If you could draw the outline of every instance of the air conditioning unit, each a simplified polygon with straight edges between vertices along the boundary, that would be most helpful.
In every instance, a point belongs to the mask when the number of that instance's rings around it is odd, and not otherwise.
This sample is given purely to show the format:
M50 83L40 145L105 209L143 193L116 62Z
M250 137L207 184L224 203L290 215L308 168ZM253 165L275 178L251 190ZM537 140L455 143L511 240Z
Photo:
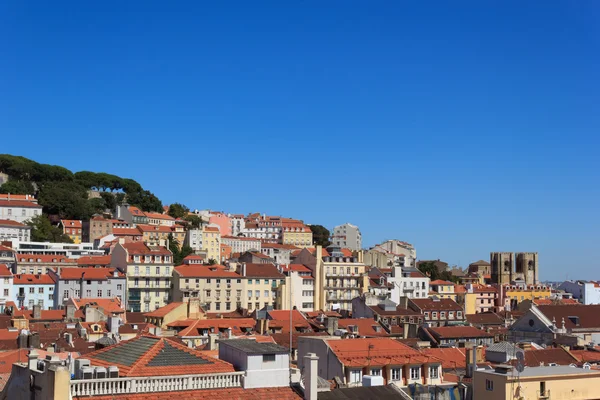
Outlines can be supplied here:
M89 367L83 367L80 371L80 379L93 379L94 375L94 371L93 368Z
M108 369L108 377L111 378L118 378L119 376L119 368L116 366L109 366Z
M107 371L105 367L95 367L94 372L94 377L97 379L103 379L107 378Z

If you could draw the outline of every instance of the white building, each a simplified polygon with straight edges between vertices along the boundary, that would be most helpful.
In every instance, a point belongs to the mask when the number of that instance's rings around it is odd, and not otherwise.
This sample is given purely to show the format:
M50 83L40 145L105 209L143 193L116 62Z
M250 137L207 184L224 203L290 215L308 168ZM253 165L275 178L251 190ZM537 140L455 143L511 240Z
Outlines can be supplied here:
M332 238L332 243L343 248L347 248L354 251L360 250L362 247L362 236L359 228L354 225L349 223L345 223L345 224L337 226L333 229Z
M0 312L4 313L4 309L7 301L14 301L13 292L13 274L5 264L0 264Z
M392 270L391 275L387 277L387 282L393 284L391 291L391 300L397 304L400 304L400 297L417 298L427 298L429 295L429 289L430 279L414 267L408 267L404 268L400 267L394 267Z
M73 243L59 243L37 242L33 242L17 240L12 240L12 248L19 254L24 253L28 254L47 255L61 255L71 259L77 259L83 256L98 256L105 255L104 250L95 249L93 243L81 243L77 244Z
M13 279L13 300L19 308L24 307L32 311L34 305L39 305L44 310L52 309L54 305L55 282L50 275L40 274L16 274Z
M17 239L23 241L30 241L31 227L16 221L6 219L4 220L0 220L0 241L11 241Z
M191 229L187 231L185 241L184 243L195 251L203 250L203 243L202 241L203 237L202 233L202 229Z
M242 214L230 214L227 216L229 216L231 224L231 231L232 236L236 236L245 231L245 216Z
M291 309L296 308L300 311L306 312L310 311L314 311L314 300L315 282L310 269L302 264L291 264L280 267L286 275L285 284L280 286L279 302L278 309Z
M221 243L230 246L232 249L232 253L239 253L241 254L248 251L252 251L261 252L261 241L257 239L244 237L228 236L221 236Z
M231 363L237 371L245 371L244 382L244 388L248 389L268 387L286 387L290 385L289 353L289 349L274 343L260 343L255 340L247 339L231 339L227 340L219 340L219 359Z
M403 241L397 240L388 240L371 248L371 250L374 250L399 256L399 255L403 255L409 257L413 260L417 258L416 250L412 244Z
M26 222L34 217L42 214L42 206L34 202L25 200L12 200L9 195L8 200L0 200L0 220L10 220L22 223Z
M581 303L585 305L600 304L600 282L590 281L583 281L566 281L559 285L558 289L572 294L573 298L578 299Z

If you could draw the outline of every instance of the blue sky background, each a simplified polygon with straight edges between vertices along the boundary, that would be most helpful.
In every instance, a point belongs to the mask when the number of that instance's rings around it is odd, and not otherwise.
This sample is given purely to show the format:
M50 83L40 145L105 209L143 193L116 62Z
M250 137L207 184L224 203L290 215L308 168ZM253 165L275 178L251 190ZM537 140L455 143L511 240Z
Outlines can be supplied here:
M193 208L213 208L235 213L257 211L295 217L330 227L347 221L360 225L367 246L393 237L414 243L420 258L437 258L462 266L479 259L489 259L489 251L539 251L542 279L599 278L598 269L600 102L600 5L593 1L535 2L357 2L353 1L193 2L13 2L0 3L0 153L11 153L76 170L104 171L136 179L166 202L180 201Z

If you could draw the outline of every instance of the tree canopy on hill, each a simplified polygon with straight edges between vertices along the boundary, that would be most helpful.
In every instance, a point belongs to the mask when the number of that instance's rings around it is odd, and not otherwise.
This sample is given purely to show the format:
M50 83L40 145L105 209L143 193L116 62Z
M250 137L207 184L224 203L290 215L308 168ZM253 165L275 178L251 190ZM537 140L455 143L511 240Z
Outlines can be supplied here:
M331 243L329 239L330 237L330 231L322 225L310 225L310 228L313 234L313 241L316 245L320 245L327 248Z
M0 154L0 172L6 173L9 177L9 181L0 187L0 193L25 194L38 195L38 203L44 207L44 213L71 219L87 219L95 213L100 212L107 208L112 209L118 204L124 201L145 211L162 212L162 203L153 193L144 189L139 183L132 179L122 178L115 175L85 171L73 173L64 167L46 164L41 164L24 157L5 154ZM101 198L88 199L87 190L96 190L101 192Z

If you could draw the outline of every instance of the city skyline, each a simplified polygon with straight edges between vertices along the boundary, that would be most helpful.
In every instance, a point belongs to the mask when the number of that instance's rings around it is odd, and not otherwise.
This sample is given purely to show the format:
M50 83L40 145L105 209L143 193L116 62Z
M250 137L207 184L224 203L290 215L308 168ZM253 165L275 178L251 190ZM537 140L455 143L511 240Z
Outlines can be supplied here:
M166 203L181 202L190 207L238 213L258 212L292 217L330 228L348 222L361 227L364 248L394 237L414 244L420 259L440 259L463 267L496 251L531 251L540 253L540 280L595 279L598 265L595 254L600 216L597 206L600 172L594 159L599 140L599 30L593 19L600 11L594 2L520 3L453 5L344 5L303 3L235 6L188 4L166 9L164 3L120 4L118 13L101 4L37 5L10 3L0 5L0 47L12 62L1 64L0 128L2 139L0 152L28 157L38 162L61 165L74 171L101 171L135 179Z

